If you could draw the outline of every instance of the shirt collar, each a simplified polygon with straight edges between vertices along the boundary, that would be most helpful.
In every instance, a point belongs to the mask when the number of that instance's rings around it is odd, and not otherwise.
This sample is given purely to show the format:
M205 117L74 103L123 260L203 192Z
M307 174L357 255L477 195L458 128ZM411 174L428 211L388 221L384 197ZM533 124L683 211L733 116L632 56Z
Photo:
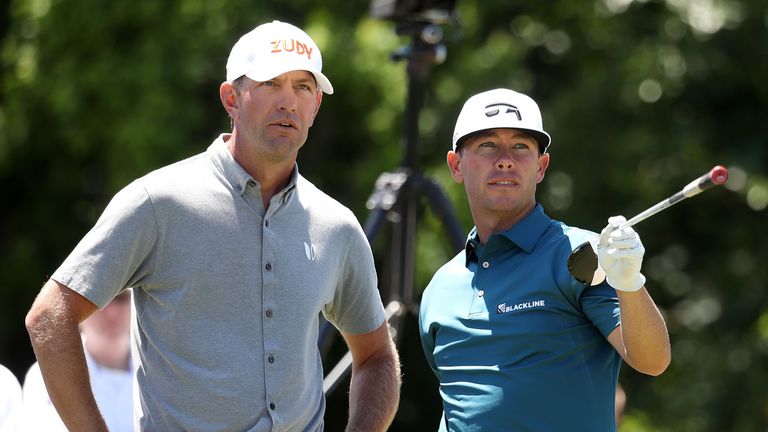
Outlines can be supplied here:
M482 246L479 240L477 231L477 227L473 227L468 235L467 240L465 244L465 266L469 266L470 262L476 261L480 251L482 251Z
M209 146L207 151L213 163L223 175L227 181L241 196L246 193L248 184L252 181L252 186L260 186L258 182L249 175L235 160L233 156L226 146L226 141L231 138L231 134L227 133L223 133ZM295 188L298 176L298 169L297 164L294 164L289 181L285 188L278 193L283 202L288 199Z
M491 235L488 241L489 244L496 237L504 237L516 245L521 249L527 253L531 253L539 239L543 235L552 219L545 214L542 205L537 203L531 212L510 228L502 232ZM470 232L465 246L466 258L466 266L472 260L477 258L477 252L482 250L483 248L479 241L476 226Z
M545 232L551 220L551 218L545 214L542 206L537 203L533 210L521 220L513 226L507 230L498 234L513 242L527 253L531 253L539 239Z

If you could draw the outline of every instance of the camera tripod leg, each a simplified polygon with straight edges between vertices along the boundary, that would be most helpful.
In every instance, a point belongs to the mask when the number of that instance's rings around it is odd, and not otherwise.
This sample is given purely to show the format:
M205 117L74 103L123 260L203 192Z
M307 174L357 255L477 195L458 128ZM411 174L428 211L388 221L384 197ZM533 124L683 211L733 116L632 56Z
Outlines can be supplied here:
M433 180L426 178L422 187L428 200L430 209L432 210L441 222L452 245L456 252L464 247L466 239L466 234L454 212L451 203L440 185Z
M427 27L427 23L418 23L399 28L398 34L409 34L412 38L411 45L397 56L395 60L407 60L408 85L404 127L405 151L402 166L395 171L381 174L377 180L374 191L367 203L370 214L364 228L367 239L371 244L385 222L392 224L389 255L385 263L387 282L378 284L382 300L387 306L387 318L395 343L399 349L406 314L410 312L417 316L419 307L413 293L417 226L424 194L429 206L444 225L454 251L460 250L464 246L465 236L460 224L453 212L449 201L437 183L423 178L418 169L419 156L418 152L419 114L425 99L424 91L426 78L429 66L444 57L444 47L440 42L443 33ZM352 356L348 351L343 359L331 371L324 381L324 390L327 397L351 369ZM335 329L329 322L322 321L318 345L327 351Z
M365 224L365 234L371 244L386 221L392 225L390 248L386 266L389 282L380 286L383 301L387 302L386 315L395 344L399 349L404 315L410 313L418 316L419 303L414 300L413 293L416 229L422 203L420 197L425 196L427 205L443 224L454 251L458 251L464 246L465 235L446 195L438 183L417 174L409 174L407 178L398 180L393 188L393 183L377 182L377 188L371 197L387 196L387 205L382 205L378 199ZM326 396L332 392L351 370L352 358L348 351L344 356L325 377L323 386ZM324 350L328 350L336 329L328 322L323 320L320 331L319 344ZM382 177L390 174L385 172Z
M352 354L348 351L343 357L326 376L323 381L323 391L326 396L333 392L340 382L350 373L352 365ZM385 310L386 318L388 322L395 318L397 318L405 312L402 304L394 301L388 304ZM397 340L397 334L391 334L393 339ZM392 329L390 329L390 333L392 333Z

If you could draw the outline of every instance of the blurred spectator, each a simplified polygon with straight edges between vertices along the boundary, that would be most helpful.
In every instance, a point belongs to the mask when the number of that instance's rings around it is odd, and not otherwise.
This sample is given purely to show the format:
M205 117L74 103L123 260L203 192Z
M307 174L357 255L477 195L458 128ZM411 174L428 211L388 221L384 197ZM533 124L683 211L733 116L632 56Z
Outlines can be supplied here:
M80 327L91 384L97 403L110 431L114 432L133 431L133 403L132 398L133 370L130 351L130 329L131 293L127 290L117 296L102 310L97 312L81 323ZM23 385L24 431L67 431L48 395L38 364L34 363L27 373Z
M22 402L22 393L20 385L15 375L3 365L0 365L0 432L10 432L18 430L18 423Z
M626 394L621 385L617 383L615 401L615 411L616 423L617 431L621 423L622 417L625 409L626 401Z

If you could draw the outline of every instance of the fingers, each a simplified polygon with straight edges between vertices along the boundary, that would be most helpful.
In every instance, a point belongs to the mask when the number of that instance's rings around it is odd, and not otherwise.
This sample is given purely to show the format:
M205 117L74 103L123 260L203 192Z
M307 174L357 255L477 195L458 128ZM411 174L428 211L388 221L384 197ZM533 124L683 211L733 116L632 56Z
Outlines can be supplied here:
M626 218L624 216L618 215L619 216L615 216L609 217L608 221L608 225L617 228L623 223L626 222Z
M642 244L636 231L631 227L620 228L621 224L626 223L626 218L620 215L618 216L613 216L608 219L608 225L602 231L598 243L598 247L623 250L628 249L642 248Z
M605 272L608 283L616 289L623 291L637 291L645 284L645 278L640 272L643 257L645 250L637 233L630 227L620 227L627 220L622 216L615 216L608 219L608 224L601 233L598 246L598 262Z
M597 246L602 246L604 247L608 245L610 241L610 237L617 231L624 231L622 230L618 230L619 226L626 221L625 216L613 216L608 218L608 224L601 232L599 241Z
M641 246L639 235L630 227L612 231L608 236L608 246L612 248L621 249L633 249Z
M636 244L634 247L626 248L618 248L610 246L606 251L607 255L615 260L626 258L641 258L644 254L644 248L640 245Z

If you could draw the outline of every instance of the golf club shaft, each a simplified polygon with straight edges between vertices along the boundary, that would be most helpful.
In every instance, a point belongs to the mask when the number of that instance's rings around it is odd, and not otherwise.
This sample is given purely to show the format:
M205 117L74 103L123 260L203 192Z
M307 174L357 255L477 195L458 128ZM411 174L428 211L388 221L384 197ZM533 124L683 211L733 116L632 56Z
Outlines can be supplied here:
M683 189L664 200L651 207L621 224L619 228L624 228L632 226L665 209L685 199L696 195L714 186L724 184L727 180L728 176L728 172L725 167L718 165L713 168L708 172L686 185Z

